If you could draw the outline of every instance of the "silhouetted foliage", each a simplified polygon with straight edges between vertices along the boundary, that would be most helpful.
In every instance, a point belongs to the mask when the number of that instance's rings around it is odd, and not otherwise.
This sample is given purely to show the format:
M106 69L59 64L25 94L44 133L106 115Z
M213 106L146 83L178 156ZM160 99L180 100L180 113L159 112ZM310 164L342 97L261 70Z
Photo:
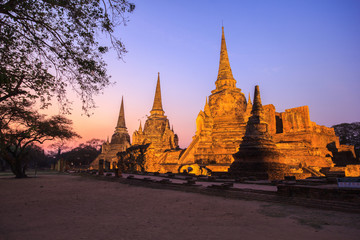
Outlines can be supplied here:
M21 104L15 101L7 101L6 104L0 104L0 157L9 164L13 173L19 178L26 177L25 171L28 166L27 158L31 149L35 149L33 145L37 143L41 144L47 141L57 139L71 139L75 137L80 137L72 130L71 126L72 122L63 116L58 115L47 118L43 115L40 114L32 108L32 103L24 100Z
M356 155L359 159L360 155L360 122L355 122L353 123L344 123L332 126L334 129L337 136L339 136L340 142L341 144L350 145L354 145L355 149Z
M29 153L28 148L33 144L55 139L69 139L78 136L71 128L71 121L62 116L55 116L47 118L31 108L35 102L40 103L40 107L45 108L49 105L53 95L57 98L63 111L68 112L70 108L66 93L70 86L75 91L82 101L82 107L86 114L94 105L93 96L99 93L110 84L105 63L102 58L103 54L107 52L109 47L101 44L96 40L96 36L100 33L107 35L112 45L121 59L126 50L122 42L114 35L116 27L127 22L126 14L134 11L134 5L126 0L85 0L81 1L73 0L62 0L58 1L46 0L0 0L0 116L1 120L0 157L10 165L12 170L17 177L25 177L26 162L25 158Z
M81 98L85 113L94 106L93 95L101 92L103 88L109 85L109 76L106 71L106 65L101 57L110 47L100 44L95 37L100 33L107 35L120 59L126 51L123 43L114 35L116 27L127 22L126 14L132 12L136 6L126 0L62 0L58 1L48 0L0 0L0 103L14 97L25 99L36 99L41 101L42 107L46 107L54 94L61 104L63 110L69 110L68 101L66 97L66 89L71 86Z
M28 154L25 156L24 161L26 161L27 164L29 168L35 169L35 168L39 169L50 168L52 162L48 155L46 155L43 149L39 146L32 144L28 146Z
M85 142L86 143L82 145L87 145L92 147L97 150L100 151L101 149L102 144L106 141L105 140L97 139L98 138L95 138L91 139Z
M75 167L75 168L88 165L100 154L101 150L101 144L105 141L98 139L91 139L85 143L81 144L77 147L67 152L65 152L61 154L61 158L62 158L67 161L70 166L71 167Z
M54 162L52 157L46 154L45 155L44 149L39 146L32 144L31 144L26 147L26 151L27 153L22 160L24 165L25 165L30 169L49 169ZM0 155L0 171L4 171L10 169L10 165L4 160L3 160Z
M1 158L1 155L0 157L0 171L7 171L5 170L9 169L10 166L8 164L5 160Z
M150 144L145 144L143 145L134 145L126 149L126 151L120 152L117 153L118 163L118 168L119 168L121 172L133 172L138 171L143 172L145 171L145 167L146 157L145 155L148 148Z
M56 141L49 146L48 155L52 157L55 161L60 159L61 154L66 151L70 149L70 148L67 144L66 140L62 139Z

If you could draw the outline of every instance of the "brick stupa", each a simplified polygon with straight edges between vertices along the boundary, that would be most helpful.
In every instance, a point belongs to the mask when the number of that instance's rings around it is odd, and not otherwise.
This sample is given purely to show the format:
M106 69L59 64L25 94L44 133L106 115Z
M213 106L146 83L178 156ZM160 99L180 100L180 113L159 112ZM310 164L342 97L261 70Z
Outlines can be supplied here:
M160 163L166 162L170 159L166 156L178 148L178 137L170 127L169 119L163 114L165 113L163 109L162 104L160 81L160 75L158 72L158 77L156 87L153 105L150 114L145 123L143 130L141 126L141 122L138 130L133 133L133 145L143 145L150 144L146 151L145 156L145 162L144 167L146 171L155 172L160 171L164 167L160 167ZM174 160L176 161L178 157L179 153L177 152Z
M124 151L130 146L130 136L128 133L125 120L124 102L122 97L121 104L117 124L114 132L111 138L111 141L107 140L102 146L102 151L100 155L91 163L90 168L97 169L100 159L104 160L106 170L107 169L112 169L116 165L118 160L117 153Z
M180 164L196 164L205 165L213 171L226 171L230 165L234 160L232 155L236 152L241 142L246 130L246 123L250 113L251 109L250 103L248 104L245 96L240 89L236 87L236 81L233 76L228 56L224 31L222 27L222 32L219 67L217 79L215 83L216 88L212 92L205 104L204 110L199 112L196 121L196 132L192 142L180 159Z

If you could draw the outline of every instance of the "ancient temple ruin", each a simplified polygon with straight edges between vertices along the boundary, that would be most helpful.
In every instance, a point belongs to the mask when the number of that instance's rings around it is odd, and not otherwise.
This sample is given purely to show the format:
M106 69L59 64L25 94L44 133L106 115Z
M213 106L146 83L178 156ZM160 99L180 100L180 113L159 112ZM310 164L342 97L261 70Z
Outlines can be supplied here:
M133 133L133 145L140 145L148 143L151 143L151 147L161 152L170 149L174 149L178 147L178 138L177 136L170 127L169 119L163 114L165 113L162 106L161 90L160 83L160 73L158 73L158 77L157 82L154 99L153 106L147 119L144 126L144 129L142 129L141 122L138 130Z
M216 88L212 92L205 104L204 110L200 111L196 120L196 132L192 142L180 159L179 164L198 164L205 165L213 171L226 171L234 160L232 156L238 149L246 130L246 125L251 109L251 101L247 102L246 97L236 85L236 81L233 76L231 69L227 51L224 32L224 28L222 28L222 33L219 68L217 79L215 83Z
M163 109L162 104L160 81L160 75L158 72L158 76L153 105L149 115L145 123L144 128L142 130L141 122L138 130L133 133L133 146L140 145L150 144L145 153L144 166L145 170L154 172L170 170L164 165L174 165L171 163L177 164L178 157L180 153L178 145L178 137L170 127L170 123Z
M256 86L254 94L254 103L252 107L251 115L248 120L245 134L240 145L238 152L233 155L235 160L231 165L229 169L230 174L236 177L246 177L251 176L262 179L283 179L285 175L290 175L292 174L287 164L282 161L279 149L274 142L272 136L269 131L269 126L264 117L264 109L261 102L259 86Z
M103 144L103 153L91 164L95 167L99 158L114 164L117 160L138 163L136 170L152 172L181 172L189 167L199 169L199 174L203 173L204 168L213 172L227 173L235 177L246 177L253 176L259 179L281 179L285 176L295 176L300 179L312 176L323 176L328 173L341 171L348 176L360 176L359 160L356 158L353 146L340 145L339 139L335 134L334 129L318 125L310 120L308 105L289 109L279 113L272 104L262 105L259 86L255 87L253 102L243 94L237 86L230 66L225 39L224 28L222 28L219 68L214 90L211 91L211 95L206 98L204 109L200 111L196 119L196 132L190 145L185 150L179 149L177 136L172 129L163 109L160 84L160 75L158 74L153 106L143 128L141 122L138 130L133 133L132 146L125 125L124 111L122 102L117 126L111 141Z
M259 87L256 86L253 105L249 97L248 102L240 89L236 87L236 81L233 77L228 57L224 33L224 27L222 33L219 68L216 83L216 88L206 100L204 110L200 111L196 120L196 132L191 143L179 160L179 165L187 165L196 164L205 166L215 172L228 172L230 167L231 174L241 176L255 176L273 179L280 178L286 175L296 175L299 179L311 176L323 176L325 172L334 169L336 159L344 155L351 158L344 161L353 162L356 157L352 146L344 146L339 144L339 139L335 134L334 129L318 125L310 120L308 105L286 110L282 113L278 113L272 104L262 106L260 96Z
M98 168L99 161L100 159L104 160L105 166L106 169L110 169L114 167L117 163L118 159L116 153L124 151L130 146L130 137L128 133L125 121L124 101L122 97L121 104L117 124L114 132L111 138L111 141L107 140L102 146L102 151L96 159L91 163L90 168Z

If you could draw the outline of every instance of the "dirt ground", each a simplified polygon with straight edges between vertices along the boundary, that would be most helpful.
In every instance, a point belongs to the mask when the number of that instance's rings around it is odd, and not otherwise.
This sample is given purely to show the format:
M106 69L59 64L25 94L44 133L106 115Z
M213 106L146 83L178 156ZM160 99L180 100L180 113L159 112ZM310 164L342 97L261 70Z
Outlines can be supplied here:
M256 201L249 201L225 198L177 191L156 189L132 186L115 182L100 181L84 177L65 175L42 175L36 178L18 179L7 177L0 177L0 240L41 239L63 240L68 239L189 239L268 239L360 239L360 215L348 213L321 210Z

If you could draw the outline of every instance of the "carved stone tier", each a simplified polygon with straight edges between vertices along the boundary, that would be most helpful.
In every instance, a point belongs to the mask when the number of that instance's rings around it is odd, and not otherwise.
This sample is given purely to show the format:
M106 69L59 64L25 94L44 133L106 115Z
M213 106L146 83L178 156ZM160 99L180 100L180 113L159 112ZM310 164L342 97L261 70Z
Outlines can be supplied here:
M162 155L165 151L171 150L178 149L178 137L170 127L169 119L164 115L162 104L160 82L160 76L158 75L157 85L156 88L153 106L152 110L150 111L151 115L147 119L144 126L144 128L142 131L141 122L139 129L133 133L133 145L139 145L150 144L149 148L146 150L145 157L145 170L151 172L156 172L161 170L160 164L160 160Z

